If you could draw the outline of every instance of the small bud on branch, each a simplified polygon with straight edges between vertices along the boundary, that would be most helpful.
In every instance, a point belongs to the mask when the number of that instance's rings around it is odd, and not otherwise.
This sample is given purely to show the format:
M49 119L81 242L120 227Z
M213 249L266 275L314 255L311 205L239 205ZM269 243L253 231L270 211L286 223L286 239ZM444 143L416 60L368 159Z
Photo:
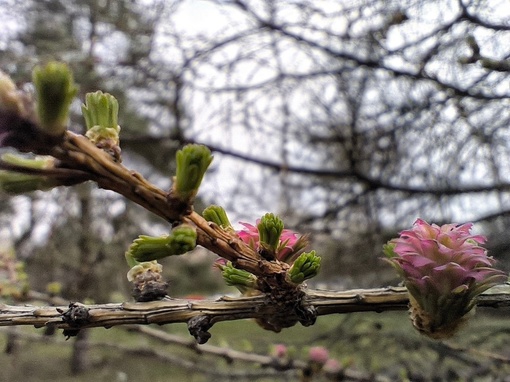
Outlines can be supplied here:
M284 225L282 220L277 216L271 213L267 213L262 217L258 223L257 227L259 234L259 251L263 257L266 257L271 260L275 258L275 253L279 245L280 241L280 237L283 231Z
M206 221L212 222L216 224L223 229L228 230L233 232L233 228L223 207L215 205L212 205L203 210L202 215Z
M86 94L86 102L82 106L82 111L87 127L86 137L90 139L97 147L102 149L111 154L114 159L120 162L120 154L119 139L120 127L118 124L118 114L119 106L115 97L107 93L99 91Z
M251 295L260 294L260 292L256 291L257 285L257 277L249 272L239 269L235 268L230 261L226 262L220 260L215 263L215 266L219 268L222 272L223 279L225 280L226 284L230 286L234 286L244 295Z
M187 224L182 224L173 228L170 234L156 237L141 235L132 243L125 255L129 264L132 264L131 259L137 262L147 262L164 258L170 256L180 255L190 251L195 248L197 236L195 228Z
M296 284L299 284L306 280L314 277L318 274L320 267L321 262L321 258L317 256L315 250L310 252L301 254L296 260L288 272L288 275L291 281Z
M69 117L69 108L79 89L75 86L72 73L66 64L55 62L51 62L43 67L37 66L33 72L33 81L35 86L37 97L37 114L39 123L44 132L52 136L60 136L66 131Z
M0 189L5 192L11 194L20 194L30 192L37 190L47 190L63 184L56 179L44 176L34 175L14 171L4 170L0 170ZM26 169L44 170L54 168L55 158L48 156L43 156L32 158L28 158L10 153L6 153L1 156L1 160L7 164Z
M172 190L172 194L185 203L191 203L196 195L206 171L213 159L210 151L206 146L194 144L191 144L178 151L176 156L177 166L174 184Z

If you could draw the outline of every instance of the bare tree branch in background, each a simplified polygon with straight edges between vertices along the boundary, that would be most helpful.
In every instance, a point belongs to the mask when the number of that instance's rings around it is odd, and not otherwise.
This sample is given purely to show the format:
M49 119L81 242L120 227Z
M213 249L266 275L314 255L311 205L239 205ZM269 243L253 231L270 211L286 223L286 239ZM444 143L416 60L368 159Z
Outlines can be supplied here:
M23 84L33 66L54 56L72 64L83 91L100 88L114 93L124 106L122 146L129 165L163 190L169 186L175 152L184 142L206 143L217 156L202 198L225 206L235 219L250 221L267 210L278 212L295 230L314 233L315 245L324 254L323 281L333 288L381 286L395 280L392 272L379 264L380 246L418 216L439 223L477 221L488 238L492 253L508 269L509 154L508 63L510 58L508 13L502 4L472 0L362 0L351 2L298 0L156 1L74 1L16 2L1 0L0 5L7 18L5 37L0 38L0 66ZM72 261L80 256L80 199L70 190L53 190L50 194L8 199L2 196L2 235L9 235L34 272L39 288L56 279L65 280L64 290L72 291L80 271ZM84 262L96 269L90 279L108 280L101 284L89 283L90 293L100 303L111 299L110 291L127 291L125 277L107 277L118 265L126 244L141 232L166 232L162 219L141 218L141 210L113 195L91 190L91 256ZM11 30L12 22L27 26L26 30ZM180 285L201 288L192 278ZM191 260L178 269L195 269ZM200 292L212 289L205 279ZM73 129L80 131L78 120L73 118ZM174 268L175 279L184 272ZM204 258L208 268L213 258ZM74 292L65 297L76 300Z

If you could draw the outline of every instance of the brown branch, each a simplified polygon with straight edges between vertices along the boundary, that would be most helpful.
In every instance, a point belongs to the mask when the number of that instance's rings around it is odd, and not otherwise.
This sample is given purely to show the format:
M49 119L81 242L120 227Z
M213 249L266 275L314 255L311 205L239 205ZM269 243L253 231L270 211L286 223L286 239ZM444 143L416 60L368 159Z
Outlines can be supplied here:
M109 327L114 325L187 322L191 333L201 343L206 342L210 336L208 329L217 322L221 321L253 318L266 329L277 331L300 322L305 326L312 325L318 315L366 311L405 310L408 302L407 291L403 288L392 288L341 292L305 291L302 286L291 282L287 276L288 265L277 260L269 261L247 245L235 233L219 228L191 210L192 206L182 209L170 192L166 192L152 185L139 174L124 167L118 160L96 146L83 136L67 131L59 141L49 148L45 146L40 149L42 154L50 154L58 160L58 169L78 170L88 175L83 178L95 181L99 186L116 192L172 223L189 223L196 227L197 243L230 261L236 266L258 276L258 290L263 293L257 297L233 298L224 298L218 301L199 301L177 300L169 298L145 303L130 303L93 305L71 304L67 307L48 307L12 306L4 305L0 307L0 326L29 325L40 327L49 325L65 329L70 336L83 328L102 326ZM507 291L497 300L494 294L480 299L480 304L495 306L508 306ZM56 175L52 169L48 176ZM28 145L26 149L31 152L32 147Z
M143 303L133 303L129 302L91 305L73 304L69 307L65 306L24 306L0 305L0 326L32 325L36 327L52 326L62 329L74 330L92 327L108 327L131 324L166 324L188 322L192 319L206 318L210 325L222 321L267 317L271 310L271 303L263 296L234 298L224 297L216 301L206 300L191 300L167 298L163 300ZM341 314L367 311L382 312L392 310L407 310L408 299L407 290L401 286L375 289L361 289L338 292L334 291L308 290L304 300L308 306L313 306L319 315ZM477 304L480 307L506 308L510 307L510 283L494 288L479 296Z
M72 169L80 170L88 174L89 178L97 183L100 187L114 191L166 220L171 223L183 221L193 224L197 229L197 243L238 265L239 267L259 276L269 273L276 274L285 272L280 264L263 260L258 254L235 235L213 226L194 211L184 217L169 196L169 193L164 191L148 182L142 175L125 167L112 159L110 155L98 148L82 135L67 132L64 141L54 148L50 154ZM49 172L47 176L53 176Z
M495 30L499 32L504 31L510 31L510 25L507 23L500 23L498 24L489 22L484 20L475 13L469 12L468 7L463 1L457 1L462 11L461 16L461 20L467 20L478 26L480 26L489 29Z
M202 358L198 361L188 359L183 356L175 355L163 350L157 349L152 346L139 345L135 347L104 341L89 341L88 346L111 350L138 357L145 357L206 375L227 378L252 378L275 377L286 375L296 377L297 372L306 370L310 367L308 362L296 359L280 360L272 356L246 352L210 345L203 345L197 346L194 342L177 335L170 334L153 328L134 325L126 329L154 338L163 343L187 347L195 351L200 355L205 354L225 359L229 365L234 361L249 363L261 366L262 369L251 370L233 367L229 370L222 371L205 362ZM336 376L341 377L345 380L363 382L374 381L385 382L390 380L382 375L370 374L349 368L345 368L336 373L327 372L332 377ZM15 335L24 339L46 343L50 342L63 346L69 346L73 343L58 338L39 335L32 333L19 332Z
M180 336L168 333L164 331L145 326L133 325L128 328L128 330L144 334L161 342L167 344L172 344L189 348L201 355L206 354L222 358L230 364L233 361L253 363L257 364L265 368L271 368L280 372L284 371L299 370L303 371L311 367L307 361L293 359L281 360L269 355L264 355L240 351L229 348L225 348L211 345L199 345L193 340L183 338ZM387 381L387 379L381 376L367 374L353 369L346 368L340 371L342 377L346 380L359 381Z
M435 84L439 89L455 95L459 97L470 98L481 100L489 100L508 99L508 94L497 95L492 95L476 90L471 87L465 88L446 82L438 76L426 73L423 69L415 70L401 69L386 65L380 57L368 58L347 51L337 50L308 38L301 34L294 32L284 24L280 25L270 20L258 16L256 12L243 2L239 0L236 0L232 3L237 6L243 11L248 14L258 23L258 27L262 29L267 29L289 38L299 43L322 52L331 57L343 60L348 63L352 63L356 67L363 67L386 72L397 78L406 78L412 80L429 82ZM288 78L297 79L325 75L329 76L346 71L345 66L337 69L329 70L319 69L317 72L301 73L294 75L289 74L281 75L275 78L266 79L256 84L250 85L250 89L257 88L262 88L275 82L284 80ZM460 14L448 23L440 27L437 31L445 30L464 20L468 20L476 24L484 26L488 28L499 28L506 31L509 26L501 25L496 26L484 23L481 19L476 18L466 11ZM227 88L221 90L232 91L230 90L238 91L238 89ZM395 54L395 51L388 51L387 54Z
M110 342L100 341L88 341L87 346L103 349L110 349L116 353L121 353L138 357L145 357L185 369L198 373L211 376L227 378L238 377L248 378L250 377L254 378L271 377L282 375L282 371L274 369L256 370L251 371L247 370L241 370L223 371L204 363L203 359L198 360L189 360L182 356L169 353L168 351L157 349L151 346L140 345L135 347ZM33 333L19 332L15 334L19 337L30 340L30 342L37 341L45 343L51 342L60 346L69 346L73 343L62 339L40 335ZM272 358L268 356L260 356L256 354L252 354L254 357L254 363L257 357ZM353 371L352 375L364 375L356 371ZM358 381L368 381L368 378L358 379ZM299 370L299 368L289 369L285 371ZM230 348L224 350L230 353ZM247 357L251 354L246 353Z
M82 181L91 180L97 183L99 187L113 191L123 196L159 216L170 223L183 222L191 223L197 230L197 243L232 262L237 266L257 276L263 276L272 275L285 281L286 264L262 259L255 251L239 239L237 235L220 229L209 223L198 214L194 212L184 213L171 197L169 193L151 184L140 174L125 167L116 161L107 153L93 144L84 136L67 131L61 141L50 149L45 148L41 153L47 155L51 155L59 160L59 167L47 169L33 169L14 165L0 161L0 168L56 178L62 181L70 180L71 185ZM290 290L296 286L289 285Z
M183 144L189 143L204 144L212 151L234 158L261 166L279 173L290 173L320 177L340 179L349 179L360 182L368 189L381 189L389 191L398 192L414 195L434 195L438 196L464 194L471 194L492 192L496 191L503 192L510 190L510 183L503 182L486 185L475 185L457 186L453 185L446 187L421 187L411 186L401 183L391 183L386 180L370 176L354 170L333 170L300 166L291 166L275 161L253 156L242 152L208 143L204 143L191 139L179 140ZM148 142L146 144L168 140L175 141L173 138L142 135L142 136L123 138L124 141Z

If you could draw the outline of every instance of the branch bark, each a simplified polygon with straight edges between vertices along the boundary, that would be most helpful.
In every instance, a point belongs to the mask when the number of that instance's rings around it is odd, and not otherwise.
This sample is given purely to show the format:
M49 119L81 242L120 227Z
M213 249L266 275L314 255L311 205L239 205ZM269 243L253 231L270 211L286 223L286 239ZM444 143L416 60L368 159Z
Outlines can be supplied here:
M205 318L211 327L216 322L253 318L258 319L266 317L272 311L268 301L263 295L254 297L223 297L218 300L192 300L167 298L163 300L141 303L130 302L88 305L73 303L68 306L24 306L0 305L0 326L32 325L36 327L52 326L60 329L75 330L92 327L109 327L132 324L166 324L188 322L192 319ZM403 287L389 287L374 289L358 289L340 292L336 291L310 290L306 292L305 302L316 309L318 315L341 314L366 311L381 312L393 310L407 310L408 300L407 290ZM477 306L481 307L504 308L510 307L510 283L495 287L479 296Z

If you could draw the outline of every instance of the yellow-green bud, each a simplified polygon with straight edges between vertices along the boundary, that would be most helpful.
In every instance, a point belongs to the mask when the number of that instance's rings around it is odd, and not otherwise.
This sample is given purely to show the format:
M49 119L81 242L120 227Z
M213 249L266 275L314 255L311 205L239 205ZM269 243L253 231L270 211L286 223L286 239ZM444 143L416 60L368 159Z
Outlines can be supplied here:
M190 251L195 248L197 235L194 227L186 224L181 225L173 228L170 234L156 237L141 235L132 243L125 255L129 265L133 266L137 262L144 262L156 260L169 256L180 255Z
M225 265L217 264L218 268L221 268L223 278L228 286L235 286L240 292L244 294L251 290L255 290L257 285L257 277L254 275L244 270L235 268L229 260Z
M288 275L291 281L296 284L299 284L306 280L314 277L318 274L320 267L321 262L321 258L317 256L315 250L310 252L301 254L296 260L288 271Z
M229 220L225 210L222 206L212 205L203 210L202 216L208 221L216 224L223 229L228 230L234 231L234 230Z
M33 81L35 86L37 98L37 114L41 128L48 134L54 136L58 136L62 134L66 131L68 123L70 106L78 90L77 86L75 86L73 76L71 71L66 64L57 62L51 62L43 67L37 66L33 72Z
M271 213L266 213L261 219L257 227L258 229L260 239L259 240L260 244L264 250L269 251L273 256L279 245L280 241L280 237L283 231L284 227L283 221L277 216Z
M178 151L176 156L177 166L175 180L173 187L173 191L174 195L184 202L189 202L195 197L197 193L204 175L213 158L210 151L206 146L194 144L190 144Z
M110 94L98 91L93 93L87 93L86 98L86 102L82 106L82 113L86 123L87 129L86 136L95 144L102 142L100 141L110 140L117 145L119 144L119 137L120 127L118 124L118 113L119 107L118 102L115 97Z
M28 174L21 172L6 170L0 170L0 189L5 192L11 194L20 194L30 192L37 190L46 190L63 184L56 179L55 179L44 176ZM49 156L40 156L33 158L28 158L18 155L10 153L6 153L1 156L1 160L8 164L24 168L40 170L47 169L54 167L55 159Z

